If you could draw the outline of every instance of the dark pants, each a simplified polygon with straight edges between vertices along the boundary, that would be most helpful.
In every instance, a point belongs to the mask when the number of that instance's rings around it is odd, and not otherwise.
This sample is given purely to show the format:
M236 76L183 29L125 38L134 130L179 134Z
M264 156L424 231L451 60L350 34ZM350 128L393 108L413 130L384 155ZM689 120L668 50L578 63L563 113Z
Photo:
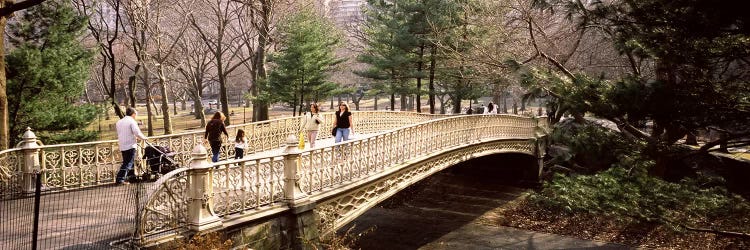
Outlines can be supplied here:
M210 141L210 145L212 152L212 162L218 162L219 160L220 151L222 143L221 141Z
M119 182L124 182L129 172L133 169L134 159L136 152L134 147L133 149L125 150L126 151L121 151L123 161L121 166L117 174L116 178L116 182L121 183Z
M242 159L244 156L244 149L240 148L235 148L235 159Z

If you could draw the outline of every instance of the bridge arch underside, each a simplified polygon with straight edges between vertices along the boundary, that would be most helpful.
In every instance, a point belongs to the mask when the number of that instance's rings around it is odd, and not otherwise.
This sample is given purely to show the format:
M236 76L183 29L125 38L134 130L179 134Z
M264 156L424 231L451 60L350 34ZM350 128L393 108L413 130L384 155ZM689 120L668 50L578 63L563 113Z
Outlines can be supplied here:
M314 209L315 216L318 221L318 232L322 235L327 235L334 232L355 219L373 207L404 189L436 173L451 168L447 171L461 171L461 168L474 167L486 168L489 175L508 180L515 179L526 182L537 182L540 171L540 161L535 150L537 145L535 139L502 139L479 143L450 151L440 153L407 162L397 167L393 167L393 171L361 181L353 183L346 187L338 190L349 190L334 194L326 193L310 197L317 203ZM510 176L503 176L509 173L514 173Z
M468 160L449 167L444 171L450 171L454 173L471 172L480 172L484 174L480 178L493 179L503 183L511 184L524 185L538 182L538 166L539 160L536 156L523 153L511 152L501 152Z

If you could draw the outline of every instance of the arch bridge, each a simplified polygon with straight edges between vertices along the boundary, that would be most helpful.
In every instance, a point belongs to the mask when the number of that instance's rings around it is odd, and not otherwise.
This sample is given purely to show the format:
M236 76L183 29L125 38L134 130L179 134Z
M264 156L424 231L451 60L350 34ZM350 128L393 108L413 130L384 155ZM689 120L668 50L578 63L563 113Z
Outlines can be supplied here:
M487 155L506 153L526 154L537 158L537 165L528 167L538 176L541 170L547 129L546 120L508 115L440 116L426 116L405 126L397 127L387 121L402 121L408 113L388 112L383 114L382 120L372 120L370 125L363 125L364 121L355 122L355 129L366 127L369 136L329 146L299 151L297 138L293 135L288 136L284 151L265 156L220 162L213 164L208 163L206 149L199 144L193 151L190 167L172 172L158 181L148 192L148 199L139 218L138 238L143 246L158 244L184 234L218 230L227 231L236 244L262 249L273 248L304 248L305 242L311 242L340 228L380 202L409 186L433 174L458 163Z
M136 240L140 246L152 246L191 234L218 230L227 232L236 244L259 248L304 248L305 242L312 242L335 231L377 204L407 187L433 174L458 163L487 155L507 153L521 153L537 158L537 165L527 167L538 178L542 164L548 127L546 119L511 115L466 115L450 116L388 111L353 112L354 130L359 134L358 139L300 151L296 136L301 129L300 116L227 127L232 136L239 129L245 130L250 142L248 156L239 160L227 160L234 154L232 145L225 143L219 163L208 163L209 153L202 144L203 130L148 138L152 143L169 147L178 154L174 157L182 167L163 176L154 183L146 185L146 197L141 202L136 221ZM30 130L18 147L0 152L0 200L34 192L34 174L40 171L44 190L63 191L112 184L121 161L116 140L62 145L41 145ZM334 114L325 112L318 139L329 139Z

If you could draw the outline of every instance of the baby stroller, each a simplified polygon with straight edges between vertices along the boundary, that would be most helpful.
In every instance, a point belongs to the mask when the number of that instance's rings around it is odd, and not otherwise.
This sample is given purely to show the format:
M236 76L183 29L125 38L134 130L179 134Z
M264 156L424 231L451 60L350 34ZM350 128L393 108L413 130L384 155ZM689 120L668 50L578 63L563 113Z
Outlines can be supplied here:
M144 152L143 159L146 159L146 163L147 167L144 174L143 179L153 179L153 180L157 179L161 176L179 167L172 158L172 157L178 153L172 151L169 147L154 145L147 143L148 147L144 148Z

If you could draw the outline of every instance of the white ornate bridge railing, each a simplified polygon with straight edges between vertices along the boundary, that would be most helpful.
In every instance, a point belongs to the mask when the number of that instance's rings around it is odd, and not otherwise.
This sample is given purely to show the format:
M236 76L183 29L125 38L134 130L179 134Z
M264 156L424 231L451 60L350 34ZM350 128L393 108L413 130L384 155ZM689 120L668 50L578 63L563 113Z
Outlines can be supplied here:
M473 116L456 116L433 120L411 121L411 125L398 127L396 121L374 122L367 129L360 127L364 122L361 117L355 124L357 131L365 131L376 135L331 146L300 151L296 149L297 141L293 138L287 138L288 148L282 155L226 161L211 164L206 161L205 148L198 146L192 155L196 157L191 164L195 169L184 170L189 174L170 174L160 179L147 196L148 201L140 215L139 235L142 244L147 245L164 238L173 236L187 230L200 230L223 225L230 225L257 215L283 211L300 196L314 195L332 191L343 185L367 178L416 158L442 151L449 151L483 141L503 139L534 140L545 134L546 120L509 115L477 115ZM201 182L191 181L191 171L207 171L207 180ZM523 143L517 151L534 152L534 144Z
M81 143L50 145L36 145L29 149L38 151L38 161L35 166L24 167L24 152L31 152L18 148L0 151L0 198L6 198L30 191L23 188L23 176L34 168L43 172L43 188L48 189L56 189L65 190L114 183L116 174L122 161L116 140ZM246 154L250 154L280 148L289 134L297 134L301 127L301 117L288 117L260 122L229 126L228 130L231 140L239 129L243 129L248 137L250 144ZM355 111L354 122L359 133L372 133L416 123L445 116L405 112L383 111ZM153 144L168 147L177 154L173 157L182 166L187 166L191 158L190 151L203 140L204 130L196 131L169 135L150 137L149 141ZM324 121L321 125L321 131L331 131L334 117L334 113L322 113ZM234 154L234 147L229 143L223 143L220 159L227 159ZM135 171L141 171L143 163L139 156ZM330 133L320 132L319 139L331 138Z

